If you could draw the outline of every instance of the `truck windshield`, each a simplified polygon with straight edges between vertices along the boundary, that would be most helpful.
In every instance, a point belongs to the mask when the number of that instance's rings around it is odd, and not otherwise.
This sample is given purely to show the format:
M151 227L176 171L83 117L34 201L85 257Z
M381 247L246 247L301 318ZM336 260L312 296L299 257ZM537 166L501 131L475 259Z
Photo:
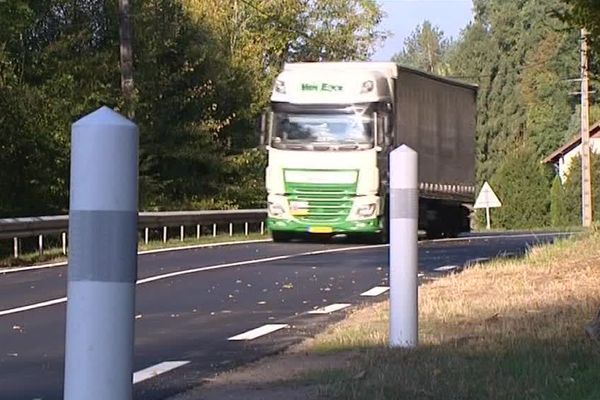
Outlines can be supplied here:
M307 150L361 150L373 147L372 123L372 116L365 113L365 109L351 107L340 110L327 110L327 113L307 113L275 112L273 124L272 141L271 145L276 148Z

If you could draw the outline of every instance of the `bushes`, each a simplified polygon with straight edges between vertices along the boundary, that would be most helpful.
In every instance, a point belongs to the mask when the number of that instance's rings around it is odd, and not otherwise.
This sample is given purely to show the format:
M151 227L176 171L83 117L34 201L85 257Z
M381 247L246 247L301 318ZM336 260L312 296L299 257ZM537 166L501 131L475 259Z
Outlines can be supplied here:
M581 224L581 206L582 202L581 195L581 159L578 155L573 161L569 169L565 182L561 183L558 177L555 178L552 188L551 195L551 213L552 225L557 227L576 226ZM592 181L592 199L594 214L593 212L593 221L600 221L600 155L596 154L592 154L591 159Z

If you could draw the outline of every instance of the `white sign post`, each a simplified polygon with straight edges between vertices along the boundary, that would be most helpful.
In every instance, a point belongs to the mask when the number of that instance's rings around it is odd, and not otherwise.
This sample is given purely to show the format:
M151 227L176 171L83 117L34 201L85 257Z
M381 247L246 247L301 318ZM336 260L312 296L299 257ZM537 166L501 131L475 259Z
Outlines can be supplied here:
M482 208L486 208L486 229L489 230L491 229L490 217L490 213L489 209L492 208L501 207L502 205L499 199L490 186L487 181L485 181L478 195L474 205L474 209Z

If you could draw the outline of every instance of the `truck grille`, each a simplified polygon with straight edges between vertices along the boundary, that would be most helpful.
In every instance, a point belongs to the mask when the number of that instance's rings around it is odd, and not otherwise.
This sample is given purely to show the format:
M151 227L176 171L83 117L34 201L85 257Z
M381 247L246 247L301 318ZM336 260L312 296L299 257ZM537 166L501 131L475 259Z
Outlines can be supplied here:
M286 183L286 190L290 204L295 201L299 201L308 203L308 207L303 215L296 214L295 217L299 221L311 224L319 223L324 224L332 224L344 222L350 213L352 206L353 198L356 192L356 184L323 184L301 183Z

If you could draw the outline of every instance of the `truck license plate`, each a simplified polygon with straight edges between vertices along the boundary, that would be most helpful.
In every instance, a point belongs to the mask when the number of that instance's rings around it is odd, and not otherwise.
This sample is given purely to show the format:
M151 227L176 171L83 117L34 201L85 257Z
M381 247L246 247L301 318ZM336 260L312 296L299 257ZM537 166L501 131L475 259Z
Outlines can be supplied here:
M311 233L332 233L333 231L334 230L330 227L314 226L312 226L308 228L308 231Z

